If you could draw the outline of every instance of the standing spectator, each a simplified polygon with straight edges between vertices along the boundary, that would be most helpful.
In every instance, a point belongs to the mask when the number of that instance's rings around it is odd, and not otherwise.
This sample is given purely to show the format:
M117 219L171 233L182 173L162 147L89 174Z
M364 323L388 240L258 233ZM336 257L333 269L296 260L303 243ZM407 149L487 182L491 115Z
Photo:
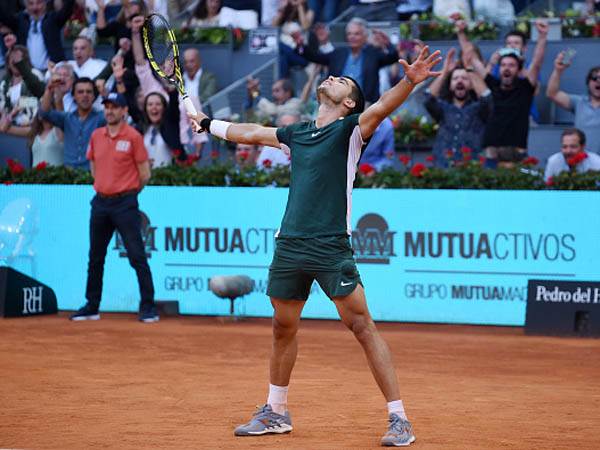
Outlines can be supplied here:
M519 56L523 61L519 75L522 78L527 77L527 72L530 66L525 57L527 50L527 37L523 32L516 30L511 30L505 36L504 43L504 47L495 51L490 58L486 66L489 73L496 78L500 78L500 70L499 61L501 57L512 49L518 52ZM456 28L458 39L462 49L461 53L467 52L471 45L469 42L466 34L467 24L463 19L456 22ZM532 102L530 110L530 117L536 123L540 123L540 115L535 102ZM538 74L538 83L535 94L537 95L541 79ZM477 51L480 57L479 59L483 60L477 47Z
M302 33L309 29L314 19L314 13L306 6L306 0L283 0L273 21L273 26L280 27L279 56L279 76L283 78L289 78L290 74L290 67L295 66L305 67L309 63L306 59L294 52L297 42L302 40Z
M509 51L502 55L499 62L500 66L500 80L488 74L486 69L478 58L472 58L472 63L475 70L484 80L492 92L494 106L492 114L487 123L484 134L483 145L485 150L486 162L489 167L494 167L498 164L509 167L527 155L527 141L529 129L529 111L534 97L538 76L543 60L547 40L548 24L539 20L536 24L539 35L531 66L525 78L520 78L519 74L523 67L523 61L516 50Z
M81 78L76 80L73 85L72 93L77 109L73 112L64 112L50 109L53 93L60 81L54 76L49 82L40 103L41 118L47 120L64 131L64 165L71 167L89 169L89 164L86 158L86 149L93 131L106 124L102 113L93 109L93 104L97 96L97 91L93 81L88 78Z
M380 49L368 44L368 32L366 22L359 18L352 18L346 27L346 39L349 47L336 47L332 52L325 54L312 50L310 46L304 46L300 41L298 50L307 60L329 66L329 76L351 76L363 90L367 103L374 103L379 97L379 69L396 62L399 55L385 34L379 31L374 31L385 50Z
M554 69L548 82L546 94L552 101L562 108L570 111L575 114L575 127L584 132L587 137L588 147L591 151L600 152L600 65L590 69L586 77L587 91L587 95L579 95L567 93L560 89L560 79L563 73L570 65L563 63L564 53L560 52L557 56L554 62Z
M195 95L202 105L205 101L217 92L217 77L211 72L206 70L202 67L202 63L200 53L197 48L188 48L183 53L183 63L184 71L183 75L186 91L189 95Z
M71 316L71 320L100 320L99 309L102 293L104 265L108 246L115 230L122 236L130 264L136 271L140 292L139 320L143 322L157 322L159 318L154 301L154 289L151 272L147 260L141 233L141 222L137 195L150 178L150 169L147 152L144 146L142 138L137 131L123 121L127 111L127 102L121 94L112 93L102 101L105 107L104 114L107 125L94 131L91 137L87 153L91 168L96 194L91 203L90 232L90 245L86 294L87 303Z
M360 160L360 164L370 164L377 172L393 165L391 156L395 155L395 142L393 122L387 116L378 126L372 136L366 148L362 153Z
M22 136L28 135L30 126L37 112L38 106L38 99L44 91L43 77L41 73L35 69L31 69L31 65L27 48L20 45L13 45L7 53L7 73L0 83L0 108L8 120L4 122L1 131L10 134ZM24 77L18 67L24 68L24 70L32 75Z
M177 99L177 95L172 96L169 92L174 88L169 83L162 79L159 81L155 76L146 57L142 46L141 31L144 21L143 16L137 16L132 19L131 25L132 27L132 51L135 62L135 71L145 97L152 93L157 93L161 95L168 101L173 98ZM203 144L208 139L205 133L201 134L191 132L190 122L184 107L183 102L178 102L179 113L177 117L179 121L178 129L179 133L179 141L184 145L191 144ZM201 111L202 109L197 97L192 95L190 97L197 111ZM185 157L182 147L180 145L177 149L182 151L181 159ZM167 143L171 142L167 139Z
M426 101L425 106L430 114L440 125L433 148L434 161L438 167L446 167L450 159L462 159L461 149L465 147L470 149L477 154L481 149L484 128L492 112L492 99L491 92L479 77L466 69L458 65L454 59L455 50L451 49L448 53L442 69L442 75L434 80L426 91ZM444 87L447 95L441 95ZM474 57L472 51L469 60ZM473 82L472 77L479 78Z
M106 7L105 0L96 0L98 7L98 12L96 24L98 37L105 38L114 38L114 48L116 53L122 46L127 45L122 41L131 41L131 20L137 16L145 16L147 12L144 2L137 0L130 0L123 6L116 19L107 21L105 15ZM126 66L133 67L132 55L128 53L126 59Z
M58 62L66 59L62 43L62 29L73 11L75 0L63 0L62 8L55 11L47 11L47 4L45 0L25 0L25 11L12 15L7 13L2 2L0 6L0 22L11 28L16 35L18 43L28 48L33 67L42 71L46 71L48 61Z
M51 76L50 81L53 77L54 79L55 86L53 90L53 97L55 109L69 113L77 110L77 105L72 94L73 90L73 86L76 78L74 70L72 66L66 62L59 62L50 72Z
M92 79L94 79L100 74L107 64L104 60L93 58L94 50L92 42L88 37L80 36L74 40L72 48L74 60L67 61L73 67L74 71L78 78L85 77Z
M590 171L600 171L600 156L594 152L585 152L586 144L586 136L584 132L576 128L570 128L562 132L561 139L561 151L550 156L547 163L545 171L545 177L546 181L564 171L572 170L580 173Z
M51 166L62 166L64 157L64 133L50 122L41 118L40 116L36 116L32 124L30 133L32 158L32 167L44 162Z
M272 101L271 101L260 95L260 84L258 79L248 78L247 85L248 98L245 106L247 111L250 110L256 115L258 120L268 120L271 124L275 122L277 116L284 114L300 115L302 111L303 107L302 101L294 96L293 86L290 80L286 79L277 80L272 86Z
M173 159L177 157L178 153L183 153L179 133L179 112L178 92L175 90L170 93L170 98L169 103L160 93L152 93L146 96L144 106L144 125L141 130L144 137L144 143L148 151L151 166L153 168L170 165Z

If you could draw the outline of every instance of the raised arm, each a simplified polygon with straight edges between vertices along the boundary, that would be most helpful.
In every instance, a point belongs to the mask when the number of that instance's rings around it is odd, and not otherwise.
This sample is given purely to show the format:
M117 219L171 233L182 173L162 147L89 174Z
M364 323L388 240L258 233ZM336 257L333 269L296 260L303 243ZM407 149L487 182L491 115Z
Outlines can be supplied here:
M456 51L453 47L448 52L443 64L441 76L438 77L433 80L429 87L429 91L432 96L437 97L439 96L443 85L445 81L452 71L456 67L457 63L454 58Z
M565 92L560 90L560 79L564 71L570 64L563 64L564 52L560 52L555 59L553 71L549 79L546 92L547 97L559 106L570 111L571 107L571 103L569 95Z
M132 50L134 58L135 64L141 66L145 65L147 61L146 61L142 43L141 32L142 27L144 23L144 17L140 15L135 17L131 21L132 43Z
M532 86L536 86L538 77L543 61L547 42L548 28L547 22L543 20L539 20L535 23L538 33L538 40L534 52L533 59L527 74L527 78Z
M55 18L56 23L61 27L63 27L72 14L75 4L75 0L63 0L62 8L56 11Z
M272 147L279 148L280 144L276 132L277 128L248 123L232 123L216 120L211 120L204 113L200 112L195 116L187 114L191 121L193 131L198 132L207 131L216 136L233 142L254 145L264 145Z
M428 56L430 50L426 45L421 51L417 59L410 65L404 60L399 60L399 63L403 66L405 74L404 78L392 88L383 94L378 101L372 105L360 115L359 120L360 131L363 139L369 138L382 121L404 102L415 86L417 84L431 77L441 76L441 72L434 72L431 69L442 60L439 50Z
M96 0L96 3L98 7L96 19L96 26L98 30L102 30L102 29L106 28L107 24L105 13L105 10L106 6L104 2L104 0Z

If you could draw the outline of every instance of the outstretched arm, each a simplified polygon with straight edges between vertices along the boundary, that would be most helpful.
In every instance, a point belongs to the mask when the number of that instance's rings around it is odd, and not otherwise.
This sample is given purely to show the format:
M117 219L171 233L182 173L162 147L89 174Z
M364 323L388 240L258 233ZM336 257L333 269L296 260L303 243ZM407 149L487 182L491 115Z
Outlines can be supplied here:
M271 127L267 127L250 123L232 123L216 120L211 120L204 113L200 112L195 115L188 114L194 132L201 132L206 131L216 136L233 142L254 145L264 145L272 147L279 148L280 144L276 132L277 128Z
M429 50L426 45L421 51L417 59L410 65L404 60L399 60L399 63L403 66L405 74L404 78L392 88L383 94L377 102L372 105L360 115L359 120L360 131L363 139L369 138L382 121L404 102L411 92L415 85L431 77L439 76L442 72L435 72L430 69L442 60L439 50L428 56Z
M571 108L571 103L569 95L560 89L560 79L563 72L570 64L564 64L564 52L560 52L557 56L554 63L554 69L549 79L546 93L547 97L561 107L570 110Z
M548 30L549 28L547 22L542 20L538 20L535 25L538 32L538 40L534 52L532 62L527 74L527 77L532 86L536 86L539 73L543 62L547 41Z

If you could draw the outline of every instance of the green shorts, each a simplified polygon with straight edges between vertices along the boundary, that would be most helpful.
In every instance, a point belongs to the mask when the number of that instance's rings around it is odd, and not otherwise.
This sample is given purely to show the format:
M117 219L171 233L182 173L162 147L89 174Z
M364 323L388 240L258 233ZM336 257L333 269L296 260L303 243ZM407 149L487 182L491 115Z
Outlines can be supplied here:
M315 238L277 238L273 260L269 270L267 293L270 297L284 299L307 300L314 280L318 282L323 291L331 298L346 296L353 292L358 283L362 284L353 256L353 252L348 236L330 236Z

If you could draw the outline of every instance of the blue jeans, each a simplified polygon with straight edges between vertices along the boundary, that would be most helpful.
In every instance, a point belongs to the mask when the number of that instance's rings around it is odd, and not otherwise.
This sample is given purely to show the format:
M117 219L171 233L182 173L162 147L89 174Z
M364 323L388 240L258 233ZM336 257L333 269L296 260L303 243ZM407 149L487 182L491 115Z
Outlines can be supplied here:
M103 281L104 265L108 246L115 230L121 235L130 265L136 270L141 297L140 304L154 304L154 289L152 277L148 263L142 238L140 213L136 194L132 193L120 197L104 198L97 195L91 200L90 235L90 244L86 298L91 305L98 306L101 300Z

